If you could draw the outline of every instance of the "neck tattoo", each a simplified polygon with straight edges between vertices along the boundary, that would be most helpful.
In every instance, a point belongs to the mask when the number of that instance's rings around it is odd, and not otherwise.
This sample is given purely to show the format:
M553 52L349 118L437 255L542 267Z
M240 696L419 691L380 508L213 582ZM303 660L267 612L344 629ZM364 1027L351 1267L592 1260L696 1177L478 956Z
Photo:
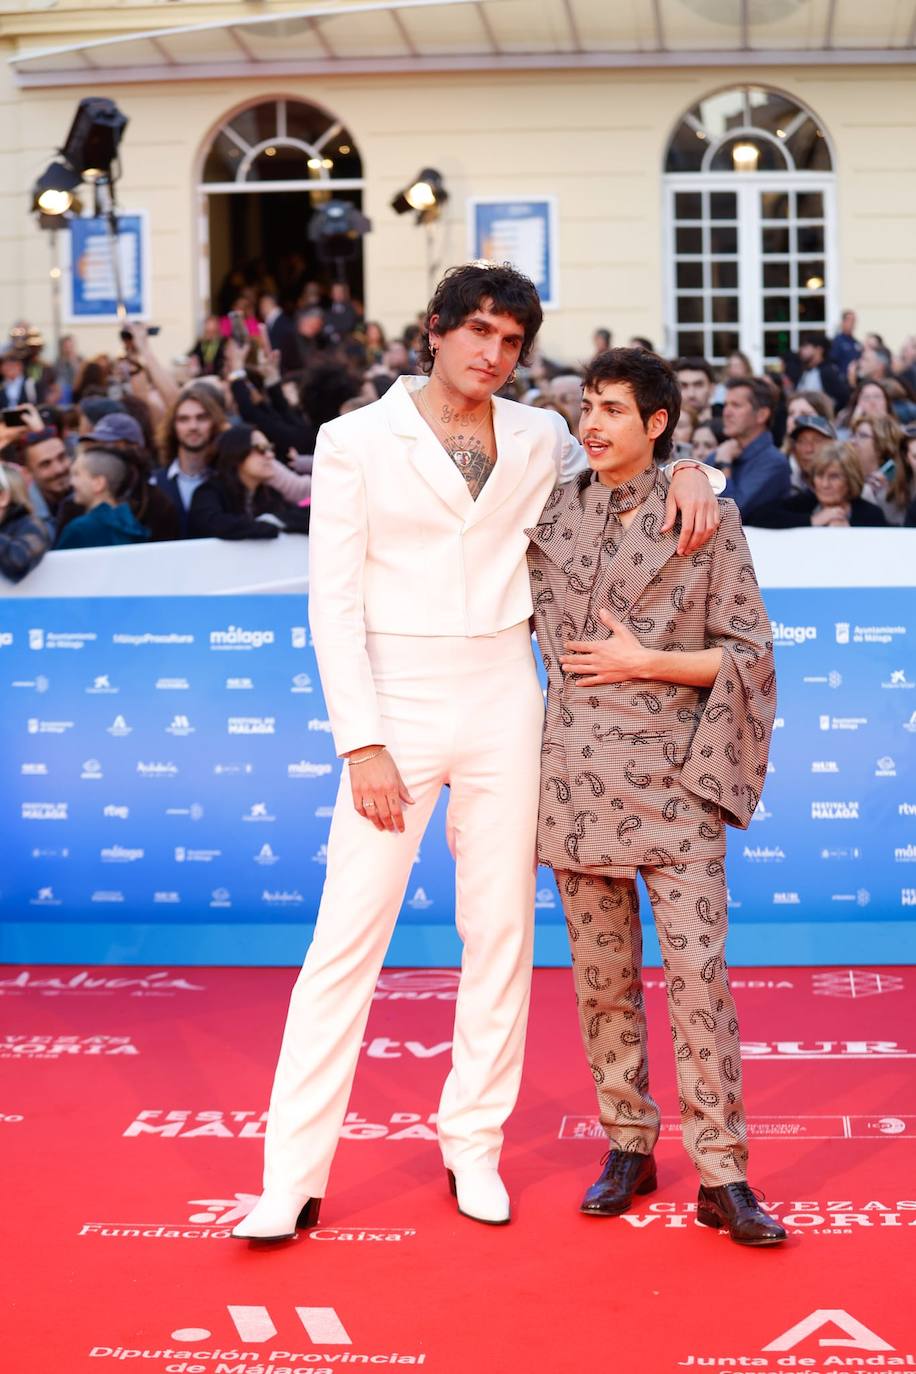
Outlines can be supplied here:
M467 429L467 422L471 418L469 413L459 411L444 403L435 417L422 387L418 394L419 407L434 433L465 480L472 496L476 501L495 465L495 460L487 450L486 439L480 434L491 417L492 402L488 404L482 416L472 428Z

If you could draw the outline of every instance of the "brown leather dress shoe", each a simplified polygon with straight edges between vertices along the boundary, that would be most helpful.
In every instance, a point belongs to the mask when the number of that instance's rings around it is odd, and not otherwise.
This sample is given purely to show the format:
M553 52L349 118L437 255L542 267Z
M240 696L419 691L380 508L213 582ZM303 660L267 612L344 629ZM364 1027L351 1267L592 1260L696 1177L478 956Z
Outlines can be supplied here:
M717 1228L727 1228L731 1240L739 1244L757 1246L778 1244L786 1239L786 1232L782 1225L763 1210L753 1190L745 1181L714 1187L700 1186L696 1219L700 1224Z
M587 1191L580 1206L580 1211L588 1215L603 1216L616 1216L628 1210L635 1194L648 1194L657 1188L656 1166L653 1155L613 1149L603 1159L604 1168L598 1179Z

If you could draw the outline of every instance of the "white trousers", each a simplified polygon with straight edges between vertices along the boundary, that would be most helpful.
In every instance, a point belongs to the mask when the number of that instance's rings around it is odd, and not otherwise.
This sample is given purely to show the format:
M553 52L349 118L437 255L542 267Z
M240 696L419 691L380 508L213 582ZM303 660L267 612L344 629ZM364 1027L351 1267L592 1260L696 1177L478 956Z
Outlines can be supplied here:
M269 1108L265 1146L264 1188L303 1196L323 1197L347 1105L375 986L405 892L415 854L443 784L450 784L448 827L456 864L456 925L464 947L455 1016L452 1062L437 1112L439 1141L447 1168L498 1164L503 1137L502 1126L516 1103L521 1073L532 967L539 759L544 702L536 674L528 624L476 639L368 635L368 649L385 726L385 741L415 802L405 808L405 833L379 832L353 809L348 768L344 768L329 835L327 873L312 943L292 994Z

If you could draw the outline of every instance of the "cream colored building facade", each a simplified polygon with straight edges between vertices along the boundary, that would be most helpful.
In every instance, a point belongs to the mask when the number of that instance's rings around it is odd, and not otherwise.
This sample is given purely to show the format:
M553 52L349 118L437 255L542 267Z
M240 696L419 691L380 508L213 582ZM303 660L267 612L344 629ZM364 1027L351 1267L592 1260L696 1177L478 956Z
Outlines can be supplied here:
M428 297L427 232L390 208L391 197L427 165L441 171L451 197L431 234L435 260L445 265L468 257L467 203L470 197L556 198L558 305L547 314L542 340L549 355L570 361L587 357L594 327L612 327L616 343L638 333L674 353L693 327L738 332L759 365L767 354L765 280L802 328L813 292L831 328L842 306L858 310L861 328L881 332L892 348L916 330L916 10L912 0L766 0L390 0L365 3L130 3L36 0L15 6L0 3L0 151L3 251L0 257L0 320L20 318L50 328L49 243L29 215L30 187L65 136L79 98L111 96L129 118L118 197L123 210L148 212L152 263L151 311L169 356L186 351L209 301L211 239L220 237L203 184L205 161L219 131L243 108L305 102L327 113L359 150L363 209L374 225L364 242L366 315L398 331ZM670 144L679 129L692 128L701 143L716 136L700 127L716 93L748 90L785 98L786 118L809 119L827 149L809 172L774 167L734 172L732 141L719 156L721 168L671 174ZM797 181L799 197L787 211L796 220L786 260L758 261L767 214ZM82 323L74 327L84 353L112 348L113 326ZM715 196L732 188L725 235L715 221ZM676 193L712 195L694 215ZM805 242L805 205L821 224ZM756 178L771 199L745 190ZM715 242L735 264L722 269Z

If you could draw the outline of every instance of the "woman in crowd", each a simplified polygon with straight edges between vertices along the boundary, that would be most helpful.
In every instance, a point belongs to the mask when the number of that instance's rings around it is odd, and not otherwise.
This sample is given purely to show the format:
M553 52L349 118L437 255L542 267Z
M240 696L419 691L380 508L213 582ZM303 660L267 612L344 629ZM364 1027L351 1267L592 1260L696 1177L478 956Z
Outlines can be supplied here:
M833 401L824 392L807 390L793 392L787 403L787 416L789 429L791 429L792 422L801 415L819 415L833 425L835 414L835 407Z
M387 346L387 340L383 328L377 321L367 321L364 327L364 344L367 360L367 365L371 366L381 363Z
M857 451L865 482L865 496L881 508L888 524L902 525L909 498L909 483L907 469L900 456L903 431L893 416L871 416L864 414L853 422L852 439Z
M190 508L189 531L191 537L214 537L233 540L275 538L282 531L307 534L309 525L309 510L286 501L270 484L274 472L275 452L262 432L242 423L223 431L217 440L215 465L211 475L194 493Z
M885 417L891 415L891 407L884 384L880 380L872 379L861 382L852 393L848 406L837 418L837 429L842 437L849 437L853 423L863 415L874 417Z
M721 442L721 438L717 430L711 422L701 422L694 428L691 441L691 456L699 462L711 462L718 447Z
M675 450L678 456L685 456L686 452L691 449L693 436L699 420L698 411L688 406L682 406L678 421L673 434L673 441L676 446Z
M16 464L0 463L0 572L12 582L19 582L39 563L49 547L49 537L44 523L34 517L22 471Z
M871 501L863 499L864 475L856 447L853 443L837 441L823 446L811 460L810 473L812 489L794 493L784 501L761 509L755 515L755 523L769 528L818 527L856 527L883 526L887 523L880 508Z
M907 469L911 499L908 505L904 521L904 525L909 528L916 527L916 422L905 428L901 442L900 456Z

